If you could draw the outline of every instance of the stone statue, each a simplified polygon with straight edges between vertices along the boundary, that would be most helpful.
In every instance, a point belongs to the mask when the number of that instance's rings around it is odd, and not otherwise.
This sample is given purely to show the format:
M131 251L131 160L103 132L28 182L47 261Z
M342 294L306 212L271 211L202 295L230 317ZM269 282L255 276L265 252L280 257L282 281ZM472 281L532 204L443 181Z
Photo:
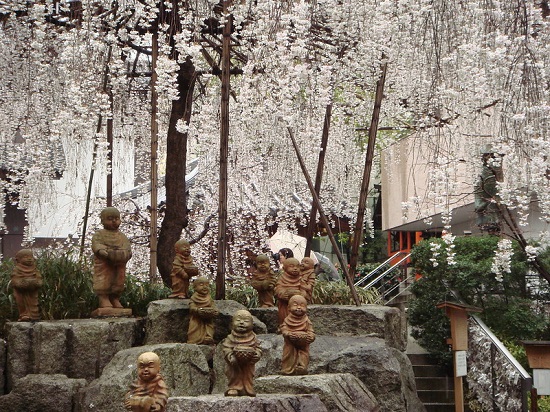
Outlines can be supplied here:
M288 313L287 312L288 301L295 294L304 295L302 289L300 273L300 262L295 258L288 258L284 260L283 267L283 271L277 282L277 283L274 289L275 296L277 297L278 309L278 325L282 324Z
M210 295L210 287L208 279L204 277L199 277L194 280L193 284L194 292L190 300L189 308L190 312L190 318L188 332L187 343L194 344L210 344L214 343L214 319L219 313Z
M301 288L308 304L312 302L312 298L314 286L316 282L315 263L313 259L309 257L304 257L301 262L300 266Z
M230 333L223 342L223 352L226 363L226 375L228 379L228 388L225 393L225 396L256 396L253 386L253 380L255 368L255 363L261 358L261 350L256 335L253 331L253 319L251 314L246 310L239 310L234 313L232 320L232 329Z
M154 352L145 352L138 357L137 368L138 379L131 386L130 390L126 395L124 401L125 410L136 412L165 412L168 396L168 390L166 385L160 374L160 359Z
M131 246L130 242L126 236L118 230L121 223L120 213L115 207L108 207L102 210L100 216L104 229L99 230L92 236L92 248L94 255L94 263L93 288L99 299L99 310L95 311L91 316L114 315L120 314L126 315L129 310L131 315L131 309L120 310L124 308L119 300L120 296L124 289L125 280L126 264L132 256ZM100 309L108 309L103 311Z
M256 258L256 270L253 272L251 280L251 286L257 290L260 307L274 307L274 288L277 281L277 274L271 270L269 257L265 255L258 255Z
M482 156L482 170L474 189L475 198L474 203L477 216L476 222L481 231L486 232L493 235L497 235L501 232L502 226L500 219L500 211L498 203L498 182L502 180L502 168L501 161L496 154L492 153L490 148L486 148Z
M191 255L191 249L190 244L186 239L181 239L175 243L175 252L176 254L173 263L171 274L170 273L172 288L172 294L169 295L170 298L187 298L191 278L197 276L199 273L197 266L194 265Z
M40 320L40 315L38 307L38 298L39 290L43 284L42 278L39 271L37 270L35 261L32 250L28 249L20 249L15 256L15 266L11 276L11 284L13 288L13 292L19 313L18 321L33 321Z
M307 303L305 298L300 295L295 295L289 299L288 308L289 314L285 319L281 327L281 332L284 338L284 342L282 360L282 374L287 375L306 375L308 372L309 358L309 346L315 339L315 335L313 329L312 324L307 315Z

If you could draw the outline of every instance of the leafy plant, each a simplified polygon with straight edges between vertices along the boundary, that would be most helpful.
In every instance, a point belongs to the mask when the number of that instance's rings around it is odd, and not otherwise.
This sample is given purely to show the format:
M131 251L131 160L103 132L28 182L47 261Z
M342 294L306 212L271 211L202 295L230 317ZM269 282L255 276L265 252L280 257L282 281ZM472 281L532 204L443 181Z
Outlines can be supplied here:
M414 298L409 307L409 321L413 327L412 336L444 364L451 361L446 338L450 337L449 322L441 309L436 308L436 304L448 300L455 301L454 291L468 304L481 308L481 317L500 339L516 344L523 339L543 339L548 336L549 326L548 319L534 306L530 291L526 284L527 259L519 247L514 245L509 273L503 273L500 281L492 270L492 266L497 246L498 238L492 236L456 237L453 248L455 264L449 264L448 258L451 251L442 239L432 239L420 242L413 248L411 258L416 271L422 274L422 278L413 285Z

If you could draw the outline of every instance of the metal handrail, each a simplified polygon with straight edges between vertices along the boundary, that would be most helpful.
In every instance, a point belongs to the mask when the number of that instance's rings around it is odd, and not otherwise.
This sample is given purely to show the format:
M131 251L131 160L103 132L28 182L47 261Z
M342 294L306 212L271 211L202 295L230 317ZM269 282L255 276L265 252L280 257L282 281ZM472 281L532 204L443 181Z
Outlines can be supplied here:
M414 276L408 276L402 281L392 287L386 292L384 294L382 297L383 298L389 294L394 290L401 287L404 284L406 284L411 281L414 280ZM410 288L412 287L413 283L409 283L405 288L399 291L399 293L392 297L387 301L386 300L385 305L389 304L390 303L404 292L405 292Z
M386 266L386 265L397 257L401 256L402 255L407 253L405 252L397 252L397 253L391 256L382 263L377 267L362 278L355 283L354 286L358 286L365 282L367 280L377 272Z
M410 256L410 253L409 253L388 269L374 279L365 286L364 285L363 289L367 289L369 288L381 279L387 274L393 270L403 262L407 260Z

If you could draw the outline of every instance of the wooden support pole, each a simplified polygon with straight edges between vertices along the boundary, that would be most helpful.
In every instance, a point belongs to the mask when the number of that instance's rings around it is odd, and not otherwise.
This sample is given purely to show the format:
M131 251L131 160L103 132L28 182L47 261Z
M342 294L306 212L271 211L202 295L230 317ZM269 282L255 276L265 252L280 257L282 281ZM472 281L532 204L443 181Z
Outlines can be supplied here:
M150 127L151 135L151 146L150 171L151 191L150 204L151 202L150 235L150 257L149 278L151 282L156 279L157 263L157 246L158 242L157 235L158 213L158 127L157 119L158 99L156 88L157 77L156 70L156 66L158 55L158 34L155 32L152 37L152 65L151 88L151 123Z
M321 204L304 162L293 134L292 130L288 127L288 131L297 155L297 157L308 185L318 211L322 222L326 227L329 238L336 253L344 274L354 301L357 306L361 306L359 298L355 289L353 279L351 278L346 266L342 255L339 250L327 218Z
M320 191L327 145L331 118L332 105L330 102L326 108L322 137L318 161L315 184L315 192L319 195ZM310 213L308 229L306 239L306 248L304 256L310 256L312 245L312 239L316 224L317 208L315 202L312 202L311 212Z
M226 20L223 30L222 55L221 94L221 114L220 137L220 158L218 224L217 268L216 285L216 299L220 300L225 299L225 267L227 248L227 194L228 178L227 174L228 162L229 117L230 72L231 31L232 17L228 12L228 7L231 0L223 0L223 14Z
M383 93L387 69L386 55L382 55L381 72L380 77L377 83L375 97L375 101L368 136L367 150L360 194L358 210L355 228L353 234L350 262L350 271L352 278L355 274L358 261L358 255L359 247L362 241L363 235L364 216L365 212L368 190L374 155L375 142L377 133L381 103L383 98Z

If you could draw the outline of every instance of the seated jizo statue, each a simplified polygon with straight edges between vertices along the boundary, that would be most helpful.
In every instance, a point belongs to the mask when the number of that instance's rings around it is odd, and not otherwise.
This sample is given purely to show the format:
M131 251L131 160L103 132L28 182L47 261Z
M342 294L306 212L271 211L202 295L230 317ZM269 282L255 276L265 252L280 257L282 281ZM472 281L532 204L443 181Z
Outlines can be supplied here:
M13 288L13 292L19 313L18 321L36 321L40 319L40 315L38 305L38 299L39 291L43 284L43 281L39 271L38 272L32 250L28 249L21 249L15 256L15 266L11 275L11 284Z
M115 207L106 207L100 214L101 222L104 228L97 231L92 238L92 248L94 255L93 289L99 299L99 309L95 311L95 315L122 315L131 314L131 309L124 309L119 299L125 287L126 265L132 255L130 240L118 229L121 223L120 213Z
M153 352L145 352L138 357L137 366L137 371L138 379L131 386L130 391L125 395L124 404L126 410L134 412L165 412L168 396L168 389L160 373L160 358Z

